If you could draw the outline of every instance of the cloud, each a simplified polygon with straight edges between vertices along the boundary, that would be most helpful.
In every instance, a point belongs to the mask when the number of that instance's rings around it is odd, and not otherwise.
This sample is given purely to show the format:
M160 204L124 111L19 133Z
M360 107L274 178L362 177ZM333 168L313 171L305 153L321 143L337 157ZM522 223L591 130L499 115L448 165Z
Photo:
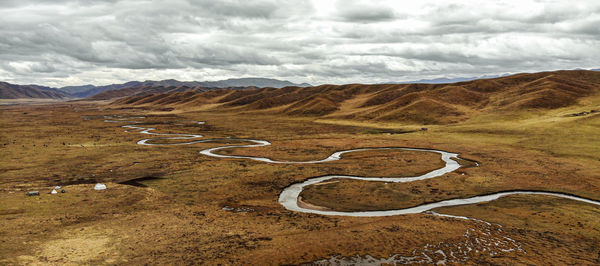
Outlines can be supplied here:
M26 1L4 0L0 5L0 80L18 83L33 83L55 86L95 83L102 84L144 79L216 80L225 78L258 76L313 83L369 83L414 80L450 76L464 76L558 69L597 68L600 54L600 2L589 0L576 2L549 0L493 1L457 0L392 1L278 0L245 1L239 0L113 0L109 1L55 0L34 0Z
M354 22L370 22L389 21L394 19L395 17L393 9L388 6L384 4L383 5L373 1L366 1L347 0L343 1L337 1L336 5L337 9L337 15L341 17L343 21Z

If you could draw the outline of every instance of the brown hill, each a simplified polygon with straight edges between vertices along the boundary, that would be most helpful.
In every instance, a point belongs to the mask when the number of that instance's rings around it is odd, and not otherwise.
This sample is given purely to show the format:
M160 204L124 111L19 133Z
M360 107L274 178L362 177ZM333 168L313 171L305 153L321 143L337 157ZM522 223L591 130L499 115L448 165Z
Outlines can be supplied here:
M255 87L234 87L222 88L212 87L190 86L162 86L140 85L141 86L136 86L113 90L108 90L87 98L85 100L106 100L127 97L137 97L154 94L168 94L172 93L192 91L193 92L206 92L216 90L236 90L255 89Z
M185 93L155 93L120 99L112 103L116 105L141 105L151 108L189 108L212 109L227 111L264 112L297 116L312 116L336 119L350 119L384 121L404 121L422 124L441 124L458 122L467 119L474 113L495 112L509 112L533 109L554 109L575 104L583 97L600 94L600 72L590 71L557 71L549 72L518 74L511 76L446 84L388 84L366 85L359 84L337 85L324 85L306 88L294 87L218 91L189 91ZM146 87L145 91L153 91Z
M30 85L20 85L12 84L5 82L0 82L0 99L12 99L33 98L56 99L60 99L69 98L66 94L49 88L47 89L42 89L42 87Z
M177 92L190 91L201 92L209 90L209 89L201 87L175 86L149 86L144 85L138 86L114 90L108 90L87 98L89 100L105 100L123 97L135 97L139 96L152 94L173 93Z

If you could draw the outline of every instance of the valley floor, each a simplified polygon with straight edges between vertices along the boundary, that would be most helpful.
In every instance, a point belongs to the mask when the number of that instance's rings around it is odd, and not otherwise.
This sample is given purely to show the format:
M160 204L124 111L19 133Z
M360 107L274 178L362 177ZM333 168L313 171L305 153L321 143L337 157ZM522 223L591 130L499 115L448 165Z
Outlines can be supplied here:
M427 131L411 131L424 125L387 124L240 113L158 111L114 108L107 105L81 102L0 106L0 264L54 263L125 264L203 263L212 264L285 264L355 262L458 262L474 264L600 264L600 206L544 195L516 195L489 202L435 209L441 216L428 213L380 217L327 216L289 211L279 204L278 196L285 187L312 177L330 174L369 176L415 176L443 166L438 154L407 151L367 151L348 154L343 160L314 164L273 164L243 159L215 158L202 155L199 151L207 148L240 143L226 138L249 138L271 141L271 146L219 150L219 154L257 156L281 160L320 160L339 150L368 147L411 147L435 149L458 153L464 158L480 162L460 161L463 167L440 177L406 183L371 182L341 179L311 186L302 192L302 202L341 211L387 210L405 208L425 203L512 190L537 190L559 192L600 201L600 115L567 116L582 107L508 116L482 115L458 124L429 126ZM162 133L200 134L220 141L188 145L144 146L136 143L148 136L120 127L129 123L105 122L108 117L133 120ZM59 184L67 192L52 195L48 192ZM106 183L108 190L92 190L96 182ZM24 192L38 189L42 195L29 197ZM179 143L169 138L157 143ZM473 218L461 219L451 215Z

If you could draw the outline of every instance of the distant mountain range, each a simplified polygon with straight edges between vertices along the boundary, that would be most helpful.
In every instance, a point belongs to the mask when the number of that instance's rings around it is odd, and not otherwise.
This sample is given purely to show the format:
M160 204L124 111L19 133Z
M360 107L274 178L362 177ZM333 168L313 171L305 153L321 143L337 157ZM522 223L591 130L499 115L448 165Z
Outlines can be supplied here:
M424 79L412 81L400 82L391 82L379 83L382 84L412 84L416 83L429 84L447 84L452 83L469 81L483 79L489 79L509 76L511 74L501 74L499 75L487 75L475 77L468 77L446 78L446 77L431 79ZM600 69L590 69L590 71L600 71ZM574 69L577 70L587 70L585 69Z
M452 83L469 81L481 79L488 79L501 77L506 76L508 76L508 74L503 74L505 75L488 75L476 77L469 77L447 78L425 79L423 79L414 81L410 81L397 83L383 83L386 84L412 84L416 83L429 84L445 84Z
M66 92L77 98L85 98L96 95L105 91L129 88L138 87L156 87L160 86L167 87L193 87L216 88L243 87L256 87L260 88L267 87L280 88L289 86L308 87L312 85L305 83L299 84L275 79L261 78L240 78L238 79L230 79L218 81L180 81L172 79L157 81L133 81L121 84L114 84L103 86L86 85L80 86L71 86L60 88L59 90Z
M268 87L279 88L291 86L302 87L308 87L312 85L306 83L298 84L289 81L265 78L241 78L237 79L231 79L216 81L180 81L172 79L157 81L132 81L120 84L115 84L100 86L91 85L71 86L56 88L34 85L17 85L4 82L0 83L0 98L10 99L19 98L50 98L54 99L73 98L86 98L108 91L132 88L171 87L187 87L191 88L196 87L209 88L207 89L229 88L233 87L238 88L250 87L255 88L261 88Z
M68 94L53 88L46 87L34 85L17 85L4 82L0 82L0 99L11 99L30 98L53 99L62 99L71 97Z
M270 87L274 88L291 87L310 87L313 85L306 83L297 84L289 81L265 78L240 78L215 81L180 81L172 79L156 81L132 81L120 84L115 84L99 86L93 85L69 86L57 88L35 85L18 85L5 82L0 82L0 99L29 98L41 98L56 99L77 98L108 99L126 96L140 95L154 93L179 92L188 90L197 92L225 88L241 89L250 88L263 88ZM504 77L509 74L502 75L489 75L477 77L469 77L447 78L426 79L404 82L388 82L380 84L443 84ZM600 71L600 69L591 69L591 71Z

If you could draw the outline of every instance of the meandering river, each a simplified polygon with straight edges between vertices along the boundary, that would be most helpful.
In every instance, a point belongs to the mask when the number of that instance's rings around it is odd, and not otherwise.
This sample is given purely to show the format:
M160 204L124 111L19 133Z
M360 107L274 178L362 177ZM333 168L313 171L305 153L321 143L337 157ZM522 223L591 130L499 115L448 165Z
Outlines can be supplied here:
M439 177L458 169L462 166L454 159L459 159L459 154L440 150L400 147L362 148L338 151L321 160L301 161L279 161L264 157L216 154L215 151L233 148L251 148L271 145L269 141L263 140L230 138L202 139L204 135L192 134L175 134L151 132L156 128L141 126L142 122L130 121L126 119L141 119L145 117L114 118L106 116L104 122L131 123L120 127L127 128L126 133L134 129L138 133L152 135L156 137L139 140L136 144L154 146L177 145L185 145L226 140L231 141L240 141L253 143L245 145L228 145L201 150L200 153L207 156L218 158L244 159L276 164L313 164L341 160L344 154L370 150L404 150L430 152L438 153L445 163L444 167L429 172L419 176L409 177L373 177L338 175L329 175L309 178L302 182L293 184L285 188L279 195L279 203L289 210L300 212L327 215L371 217L421 213L430 211L436 208L473 204L492 201L510 195L543 195L564 198L600 206L600 201L563 193L547 191L532 191L522 190L506 191L466 198L452 199L420 205L408 208L391 210L344 212L323 209L316 207L306 207L311 204L299 204L299 196L304 187L334 179L347 179L362 180L370 182L410 182ZM161 140L191 140L186 142L167 144L154 143ZM446 215L428 212L435 215L447 216L464 219L472 219L467 217ZM191 123L205 124L203 122L191 121Z

